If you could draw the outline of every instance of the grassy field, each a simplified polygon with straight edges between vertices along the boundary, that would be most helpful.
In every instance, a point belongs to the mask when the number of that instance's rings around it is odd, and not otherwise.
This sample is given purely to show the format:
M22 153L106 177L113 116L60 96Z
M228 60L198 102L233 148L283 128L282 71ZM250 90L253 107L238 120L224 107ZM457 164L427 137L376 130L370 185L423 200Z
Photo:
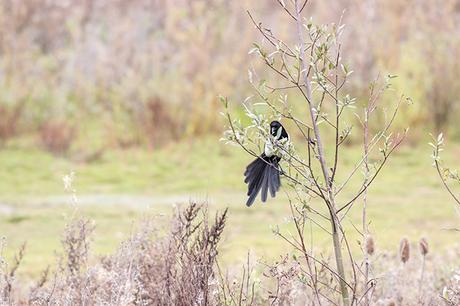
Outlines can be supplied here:
M272 233L272 228L278 224L282 230L289 231L292 225L287 222L289 210L286 196L281 192L277 198L263 205L258 202L251 208L245 208L245 186L242 181L242 171L251 158L236 148L218 143L217 138L207 138L196 142L174 144L157 151L136 149L104 153L102 160L87 164L75 163L71 159L57 158L39 150L6 148L0 151L0 234L6 237L5 254L9 259L23 242L27 241L27 253L20 272L24 275L36 275L49 264L53 264L60 251L60 241L66 221L74 211L70 196L63 191L62 177L71 171L76 171L75 186L79 199L78 212L95 221L96 228L93 245L93 254L103 255L114 250L119 242L133 232L137 220L145 216L153 216L161 229L167 226L167 217L173 210L173 205L193 200L208 202L212 211L229 208L229 219L222 246L222 259L226 265L231 266L245 261L248 250L257 258L273 259L286 252L289 247ZM458 241L458 233L448 230L459 225L459 217L455 211L455 206L442 188L430 161L430 149L426 144L418 147L403 147L398 151L370 190L369 203L370 228L376 240L378 252L396 250L400 239L405 236L415 243L422 236L427 237L434 252L441 252ZM352 226L360 227L360 200L344 223L350 235L350 241L357 253L358 247L356 241L359 237ZM352 147L344 150L340 167L350 169L359 158L360 148ZM312 236L319 251L329 253L328 236L316 228L312 228ZM454 167L460 163L460 145L451 145L445 157ZM359 185L353 181L349 189L338 199L339 203L345 201Z

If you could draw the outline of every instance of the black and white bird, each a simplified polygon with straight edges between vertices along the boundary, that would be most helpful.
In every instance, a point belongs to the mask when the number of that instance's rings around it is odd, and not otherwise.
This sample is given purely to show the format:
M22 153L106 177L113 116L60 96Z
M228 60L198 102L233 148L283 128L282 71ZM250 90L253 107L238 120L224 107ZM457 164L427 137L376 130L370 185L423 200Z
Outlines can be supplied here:
M246 167L245 175L245 181L248 185L248 190L247 194L249 197L246 203L248 207L253 204L260 190L261 192L261 199L263 203L267 200L268 190L270 193L271 197L275 197L281 185L280 178L280 174L281 170L279 164L281 157L277 148L279 146L287 143L289 136L279 121L272 121L270 124L270 133L273 138L267 139L263 153Z

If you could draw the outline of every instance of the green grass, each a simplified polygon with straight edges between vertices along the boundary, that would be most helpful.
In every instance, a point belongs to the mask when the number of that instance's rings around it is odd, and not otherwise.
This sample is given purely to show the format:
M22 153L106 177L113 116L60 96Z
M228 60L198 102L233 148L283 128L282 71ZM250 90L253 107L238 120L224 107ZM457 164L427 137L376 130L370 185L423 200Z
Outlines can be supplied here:
M18 149L10 149L0 150L0 196L17 198L17 194L34 195L62 194L62 177L73 170L77 173L76 187L79 192L84 193L104 192L111 193L142 193L165 194L183 192L217 190L225 186L233 189L239 186L241 173L236 172L231 176L231 170L244 164L244 154L235 154L235 148L220 145L217 139L209 139L193 143L183 143L169 146L159 151L151 151L139 149L124 151L106 152L100 161L88 164L73 163L68 159L53 157L49 154L37 149L22 150Z
M9 259L23 242L27 240L27 253L20 273L36 275L49 264L54 264L61 249L60 242L65 225L73 211L70 198L63 190L62 176L72 170L76 172L75 187L80 198L79 212L95 221L96 232L93 238L93 254L103 255L113 251L119 242L128 237L137 221L145 215L154 215L160 228L165 228L167 217L158 214L170 215L173 204L193 199L208 201L212 211L229 208L229 220L225 233L221 251L222 259L228 266L244 262L248 249L258 258L274 259L289 249L287 244L272 234L272 228L277 225L285 232L292 231L292 224L288 223L289 211L287 199L282 191L276 199L271 199L264 205L258 202L251 208L245 208L245 186L241 179L244 166L252 159L237 148L220 144L216 139L208 138L197 141L171 145L158 151L150 151L139 149L107 152L100 161L88 164L72 163L71 159L57 158L39 150L5 149L0 151L0 232L8 241L4 252ZM422 236L427 237L434 252L440 252L458 242L459 234L447 229L459 226L459 217L456 213L454 204L442 188L430 161L430 148L426 146L414 147L404 147L398 151L369 191L369 208L370 228L376 240L378 250L396 250L400 239L405 236L415 243ZM352 226L361 227L361 200L343 223L349 234L349 242L357 253L359 236ZM344 148L340 166L344 170L350 169L359 158L360 147ZM311 233L318 251L330 253L329 237L315 226ZM444 155L453 166L460 164L460 146L452 145ZM339 204L345 202L359 186L356 179L338 200ZM313 201L312 205L321 210L321 203Z

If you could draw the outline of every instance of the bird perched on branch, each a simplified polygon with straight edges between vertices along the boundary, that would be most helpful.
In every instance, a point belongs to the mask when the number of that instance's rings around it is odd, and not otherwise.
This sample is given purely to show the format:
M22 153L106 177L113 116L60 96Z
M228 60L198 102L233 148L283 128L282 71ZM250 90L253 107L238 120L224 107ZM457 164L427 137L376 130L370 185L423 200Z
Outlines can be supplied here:
M286 143L290 137L279 121L272 121L270 124L270 135L273 136L267 139L263 153L247 166L244 174L246 183L248 184L248 192L247 194L249 197L246 203L248 207L253 204L260 190L262 203L267 200L268 190L270 193L271 197L275 197L278 190L281 184L280 179L281 168L280 168L279 164L281 157L278 149L280 145Z

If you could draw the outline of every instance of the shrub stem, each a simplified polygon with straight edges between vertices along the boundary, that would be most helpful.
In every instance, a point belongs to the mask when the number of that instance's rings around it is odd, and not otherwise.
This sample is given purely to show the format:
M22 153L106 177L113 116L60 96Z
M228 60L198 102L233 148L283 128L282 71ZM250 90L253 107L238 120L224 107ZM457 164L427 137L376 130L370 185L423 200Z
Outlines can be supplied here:
M328 170L323 147L317 122L315 116L310 82L307 74L308 68L305 56L305 44L303 36L301 13L302 6L299 0L296 0L295 3L297 31L300 54L301 76L304 82L304 88L299 86L304 93L307 100L314 133L316 140L318 151L318 156L327 190L327 198L325 199L330 213L330 220L332 228L333 245L337 268L337 272L339 276L340 289L344 306L350 305L350 303L343 262L339 230L340 223L337 214L333 189Z

